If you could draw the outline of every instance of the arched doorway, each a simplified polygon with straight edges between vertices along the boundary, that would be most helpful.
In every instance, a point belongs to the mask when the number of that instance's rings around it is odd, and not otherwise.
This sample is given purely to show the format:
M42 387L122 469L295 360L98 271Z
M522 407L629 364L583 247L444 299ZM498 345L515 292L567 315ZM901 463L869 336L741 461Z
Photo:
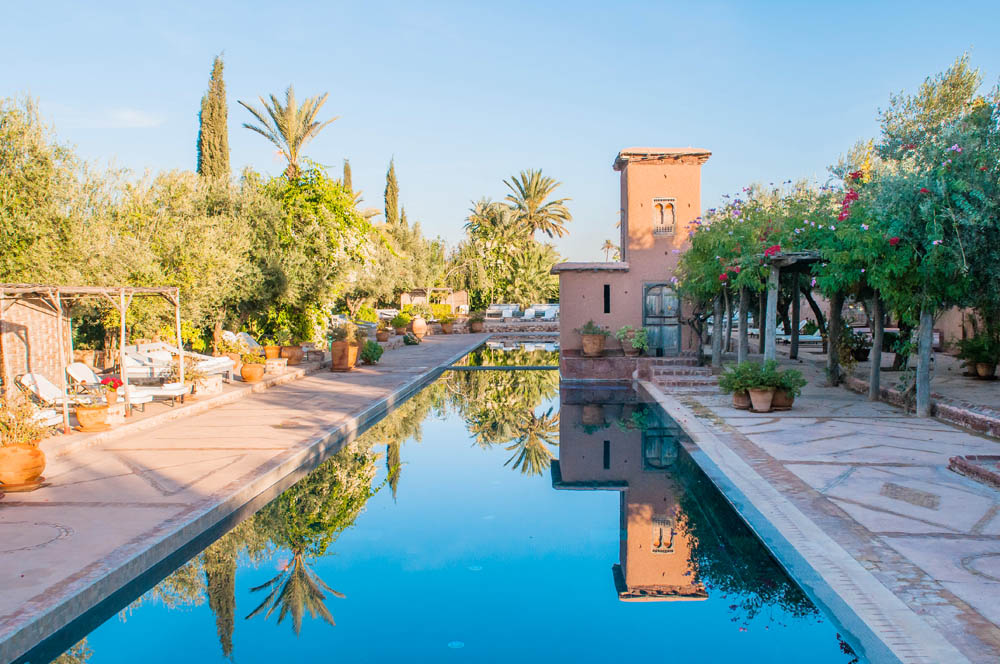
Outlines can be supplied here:
M649 339L649 354L657 356L678 355L681 351L680 310L680 299L669 283L654 283L644 285L643 314L643 326L648 329Z

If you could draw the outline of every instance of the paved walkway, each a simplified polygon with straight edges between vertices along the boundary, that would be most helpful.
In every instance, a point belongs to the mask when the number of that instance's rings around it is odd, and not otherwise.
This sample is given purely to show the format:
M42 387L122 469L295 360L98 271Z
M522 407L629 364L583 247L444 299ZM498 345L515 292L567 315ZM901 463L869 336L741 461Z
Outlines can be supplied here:
M826 603L846 623L845 601L869 630L890 647L884 658L908 662L1000 662L1000 492L947 470L948 457L960 454L1000 454L1000 442L972 434L933 419L919 420L886 403L874 402L842 388L824 388L821 371L808 363L797 365L811 381L791 412L758 414L732 409L731 396L718 394L670 396L644 384L685 428L737 491L764 517L764 527L775 529L836 594ZM878 660L877 647L869 655Z
M427 337L422 345L386 352L379 366L359 368L348 374L323 371L221 407L146 431L67 454L51 461L45 474L50 486L29 494L9 494L0 504L0 662L10 662L258 495L277 486L284 487L315 466L368 419L379 415L395 400L402 399L436 376L439 369L483 342L487 334Z

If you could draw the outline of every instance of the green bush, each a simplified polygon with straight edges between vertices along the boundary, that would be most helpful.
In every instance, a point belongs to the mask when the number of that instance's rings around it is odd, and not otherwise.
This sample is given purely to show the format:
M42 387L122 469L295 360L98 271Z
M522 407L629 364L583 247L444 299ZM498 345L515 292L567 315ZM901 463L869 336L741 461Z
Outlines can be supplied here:
M642 327L637 328L627 325L616 331L615 336L622 345L629 343L633 349L644 351L649 347L648 338L648 331Z
M958 341L958 357L967 363L972 364L982 363L989 364L996 364L1000 358L1000 344L995 340L986 334L979 333L972 337Z
M367 340L362 348L360 353L362 361L366 364L377 364L384 351L384 350L380 344L373 341Z
M453 316L452 306L448 304L442 304L436 303L430 305L431 313L432 317L440 322L444 318Z
M407 326L412 320L411 316L407 313L399 313L390 321L390 325L395 328L402 328Z
M593 320L589 320L584 326L576 330L577 333L583 335L596 335L609 336L610 331L595 324Z
M720 388L725 393L744 392L750 389L765 389L769 387L781 388L783 372L779 371L777 361L769 360L763 363L748 360L737 365L730 365L719 379ZM795 373L801 375L798 371L791 370Z
M486 315L484 310L475 310L470 312L468 318L470 322L481 322L485 321Z
M404 335L403 339L404 345L418 345L422 342L417 336L409 332Z
M376 323L378 319L377 313L373 307L366 305L360 307L356 318L358 321Z
M790 397L794 398L800 395L803 387L808 383L799 370L790 369L781 372L777 388L786 391Z

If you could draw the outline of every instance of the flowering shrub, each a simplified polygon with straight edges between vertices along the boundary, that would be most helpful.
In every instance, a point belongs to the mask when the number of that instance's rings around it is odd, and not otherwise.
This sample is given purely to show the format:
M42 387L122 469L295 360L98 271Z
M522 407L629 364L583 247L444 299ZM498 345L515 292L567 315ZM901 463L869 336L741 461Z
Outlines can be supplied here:
M120 387L123 385L123 381L116 376L107 376L101 380L101 384L104 389L110 392L116 391Z

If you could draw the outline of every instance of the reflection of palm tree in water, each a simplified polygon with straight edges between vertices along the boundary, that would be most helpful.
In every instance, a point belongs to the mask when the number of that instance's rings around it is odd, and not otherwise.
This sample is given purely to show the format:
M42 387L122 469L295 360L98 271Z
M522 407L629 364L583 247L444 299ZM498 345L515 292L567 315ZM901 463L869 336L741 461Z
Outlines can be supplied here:
M274 611L280 607L277 622L280 624L287 614L291 614L294 633L298 636L301 630L303 616L307 610L312 618L320 617L330 625L335 625L334 618L324 603L326 599L325 591L339 598L345 598L343 594L330 588L316 573L309 569L301 551L293 553L292 562L284 567L277 575L262 585L250 589L253 593L269 588L273 589L264 599L246 618L250 619L266 609L265 620L271 616Z
M511 465L515 469L520 469L523 474L539 475L548 469L554 456L549 446L558 446L559 424L559 413L554 414L551 407L544 415L538 416L533 413L522 417L519 423L519 434L505 450L515 452L504 465Z

